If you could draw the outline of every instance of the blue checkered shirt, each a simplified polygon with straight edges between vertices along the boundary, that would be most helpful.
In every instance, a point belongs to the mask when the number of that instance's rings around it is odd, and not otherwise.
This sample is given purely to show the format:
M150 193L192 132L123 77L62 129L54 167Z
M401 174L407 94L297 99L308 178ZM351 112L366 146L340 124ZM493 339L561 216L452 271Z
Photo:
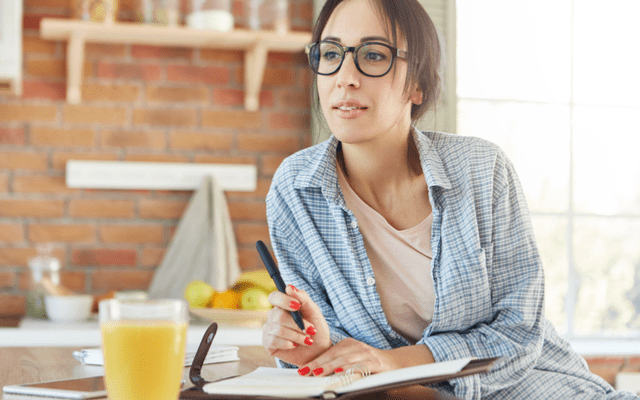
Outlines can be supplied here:
M601 378L589 372L585 361L571 349L544 317L544 281L542 264L535 241L524 196L512 164L498 147L482 139L432 132L423 133L415 130L411 133L419 153L433 211L431 238L433 256L431 270L436 298L433 319L417 343L428 346L437 362L466 357L503 357L489 373L451 380L436 387L464 399L496 398L505 399L546 399L637 398L629 394L616 392ZM411 344L392 328L384 314L376 288L375 279L355 217L346 205L338 183L336 168L337 139L333 138L288 157L277 170L267 197L267 212L271 241L285 282L306 290L322 311L329 325L333 344L349 336L379 349L390 349Z

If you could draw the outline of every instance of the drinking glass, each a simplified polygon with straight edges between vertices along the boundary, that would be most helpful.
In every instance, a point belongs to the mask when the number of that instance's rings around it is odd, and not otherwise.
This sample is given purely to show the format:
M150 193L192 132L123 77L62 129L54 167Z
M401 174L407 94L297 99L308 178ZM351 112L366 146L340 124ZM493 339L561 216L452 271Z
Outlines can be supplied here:
M102 348L104 356L105 383L109 399L114 400L174 400L178 399L184 363L187 327L188 327L188 304L183 300L125 300L112 299L99 302L99 317L102 335Z

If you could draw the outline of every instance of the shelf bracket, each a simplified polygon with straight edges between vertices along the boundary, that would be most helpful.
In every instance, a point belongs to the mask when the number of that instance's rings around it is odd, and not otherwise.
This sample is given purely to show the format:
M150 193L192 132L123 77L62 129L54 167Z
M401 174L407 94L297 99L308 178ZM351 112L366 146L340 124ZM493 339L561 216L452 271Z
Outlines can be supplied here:
M82 98L81 91L82 80L84 75L84 70L83 66L85 45L85 36L83 31L76 31L71 34L68 42L67 55L67 102L71 104L79 104Z
M263 43L259 42L255 45L246 51L245 56L244 80L245 82L245 109L248 111L257 111L259 108L259 104L260 92L264 75L264 71L266 66L268 49Z

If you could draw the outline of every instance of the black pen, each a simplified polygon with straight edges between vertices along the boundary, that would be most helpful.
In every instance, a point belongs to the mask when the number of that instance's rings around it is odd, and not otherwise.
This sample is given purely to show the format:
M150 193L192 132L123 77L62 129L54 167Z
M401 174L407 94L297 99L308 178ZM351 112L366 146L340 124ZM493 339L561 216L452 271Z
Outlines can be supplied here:
M260 240L256 242L256 247L259 254L270 276L274 282L277 288L280 292L285 293L286 286L272 257L268 249L264 243ZM304 332L305 330L303 320L300 311L290 311L291 314L298 327Z

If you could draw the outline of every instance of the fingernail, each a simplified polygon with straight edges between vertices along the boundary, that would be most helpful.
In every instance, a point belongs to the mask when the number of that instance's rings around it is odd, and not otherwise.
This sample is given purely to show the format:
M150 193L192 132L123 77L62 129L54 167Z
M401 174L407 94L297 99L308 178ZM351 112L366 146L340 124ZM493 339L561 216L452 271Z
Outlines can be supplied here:
M290 307L291 308L297 311L298 310L300 309L301 305L301 304L295 301L291 301L289 305Z
M306 337L304 341L305 344L307 345L311 345L313 344L313 340L309 337Z
M322 374L323 370L324 369L320 367L320 368L315 369L313 370L313 374L317 376L318 375Z
M313 326L309 326L306 330L306 334L307 333L310 335L315 335L317 333L314 327Z
M303 376L309 373L310 372L310 368L309 367L306 367L302 368L297 370L299 371L297 371L299 375Z
M339 367L335 369L334 372L336 373L340 373L344 371L342 367Z
M299 290L293 285L289 285L293 290L297 292Z
M293 346L296 347L299 345L297 343L293 343Z

